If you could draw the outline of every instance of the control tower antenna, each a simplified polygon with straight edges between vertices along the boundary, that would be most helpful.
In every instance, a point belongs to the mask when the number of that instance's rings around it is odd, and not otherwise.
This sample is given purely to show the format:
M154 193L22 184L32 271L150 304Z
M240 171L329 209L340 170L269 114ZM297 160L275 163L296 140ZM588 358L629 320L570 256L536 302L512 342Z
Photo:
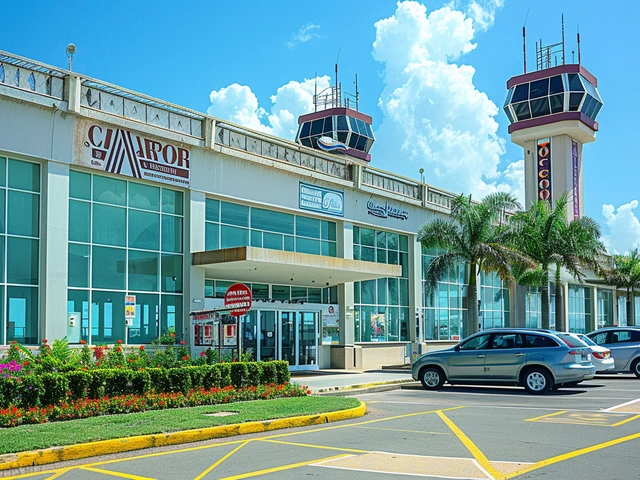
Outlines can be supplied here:
M336 61L335 68L335 82L336 88L335 103L334 107L339 107L341 104L341 97L339 88L338 73L338 68L339 60L341 49L339 49Z
M525 20L522 31L523 37L523 53L524 67L524 71L525 75L527 73L526 56L526 23L528 18L529 10L528 10L526 15Z
M562 65L565 65L565 45L564 26L564 14L562 14Z
M359 98L358 81L358 77L356 73L355 78L355 95L356 111L359 111Z
M317 98L317 72L315 72L314 81L314 112L317 112L317 108L318 106L316 101L315 101Z
M581 60L580 39L579 27L578 25L577 37L577 41L578 59L578 64L581 64Z

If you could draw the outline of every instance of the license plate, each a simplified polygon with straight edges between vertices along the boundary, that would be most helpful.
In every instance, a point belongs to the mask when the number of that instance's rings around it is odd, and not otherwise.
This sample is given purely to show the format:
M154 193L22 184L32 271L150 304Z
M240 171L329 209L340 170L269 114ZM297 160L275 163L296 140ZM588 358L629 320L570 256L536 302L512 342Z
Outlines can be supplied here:
M581 360L584 362L590 362L591 360L591 354L582 354L581 356Z

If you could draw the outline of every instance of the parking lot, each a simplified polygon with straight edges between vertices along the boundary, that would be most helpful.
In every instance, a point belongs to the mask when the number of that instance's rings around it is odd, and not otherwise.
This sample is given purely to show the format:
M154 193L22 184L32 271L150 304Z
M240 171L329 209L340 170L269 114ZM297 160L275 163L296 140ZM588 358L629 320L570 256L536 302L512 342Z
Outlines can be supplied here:
M563 389L541 396L528 395L520 388L445 386L441 391L427 392L413 382L393 391L358 395L367 405L368 415L355 420L318 427L310 427L155 450L41 468L8 478L47 478L76 479L125 478L131 479L274 478L376 478L425 476L433 478L547 478L605 478L609 480L637 478L640 470L640 381L629 375L598 376L574 388Z

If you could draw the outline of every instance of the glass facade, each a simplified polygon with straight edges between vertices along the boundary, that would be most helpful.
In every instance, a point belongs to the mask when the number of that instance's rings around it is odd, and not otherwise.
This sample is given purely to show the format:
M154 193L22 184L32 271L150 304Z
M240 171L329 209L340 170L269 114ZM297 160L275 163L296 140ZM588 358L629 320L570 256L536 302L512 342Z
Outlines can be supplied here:
M538 287L526 287L525 300L525 328L541 328L542 324L542 300L541 289Z
M481 320L483 329L506 327L510 327L510 314L509 291L504 285L498 274L494 272L488 274L481 271L480 278L480 293L479 295Z
M425 328L424 332L425 340L458 340L463 338L463 326L467 317L466 300L468 286L466 282L468 274L466 265L462 263L450 269L447 275L438 283L436 288L431 294L427 294L427 289L425 280L427 268L432 260L444 251L437 249L428 250L422 247L422 290L424 310Z
M368 228L353 226L353 259L402 266L401 278L385 278L354 283L354 297L355 309L354 314L355 330L354 337L356 342L408 341L409 295L408 236Z
M608 290L598 289L597 294L597 300L598 304L597 311L598 318L596 328L600 328L609 326L613 326L613 301L614 295L612 290Z
M219 298L223 299L228 288L235 283L243 283L249 287L252 293L253 301L280 301L294 304L298 303L337 304L337 287L317 288L283 285L240 282L221 280L205 279L205 297L210 298Z
M14 340L22 344L39 344L39 325L40 215L41 169L38 164L0 156L0 339L0 344L7 344Z
M182 192L128 181L116 178L71 171L69 183L69 215L68 314L76 316L80 323L80 338L92 344L111 343L120 340L130 343L149 343L162 333L175 332L179 339L182 335L183 247L184 198ZM125 295L136 295L136 315L131 326L126 329L124 312Z
M213 250L245 246L251 246L270 249L336 257L336 223L334 222L253 207L206 198L205 246L206 250Z
M569 292L568 297L568 331L576 333L587 333L587 329L591 324L591 288L572 284L569 284L568 289Z

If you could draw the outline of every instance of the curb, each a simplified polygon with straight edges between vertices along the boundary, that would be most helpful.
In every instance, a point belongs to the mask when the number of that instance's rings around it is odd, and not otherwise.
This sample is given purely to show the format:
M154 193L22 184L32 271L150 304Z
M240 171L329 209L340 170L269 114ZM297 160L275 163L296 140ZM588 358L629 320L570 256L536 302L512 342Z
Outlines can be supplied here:
M387 389L401 388L402 384L416 382L412 379L404 379L400 380L377 382L365 384L358 384L345 386L321 388L311 392L315 394L329 395L338 392L347 392L353 390L357 390L361 391L374 389L380 392L380 387L391 387Z
M294 417L264 421L259 421L175 432L167 434L155 434L107 440L17 453L0 455L0 471L66 461L156 447L160 447L202 441L217 438L266 432L274 430L315 425L362 417L366 412L366 406L364 402L360 402L360 406L350 409L327 413Z

